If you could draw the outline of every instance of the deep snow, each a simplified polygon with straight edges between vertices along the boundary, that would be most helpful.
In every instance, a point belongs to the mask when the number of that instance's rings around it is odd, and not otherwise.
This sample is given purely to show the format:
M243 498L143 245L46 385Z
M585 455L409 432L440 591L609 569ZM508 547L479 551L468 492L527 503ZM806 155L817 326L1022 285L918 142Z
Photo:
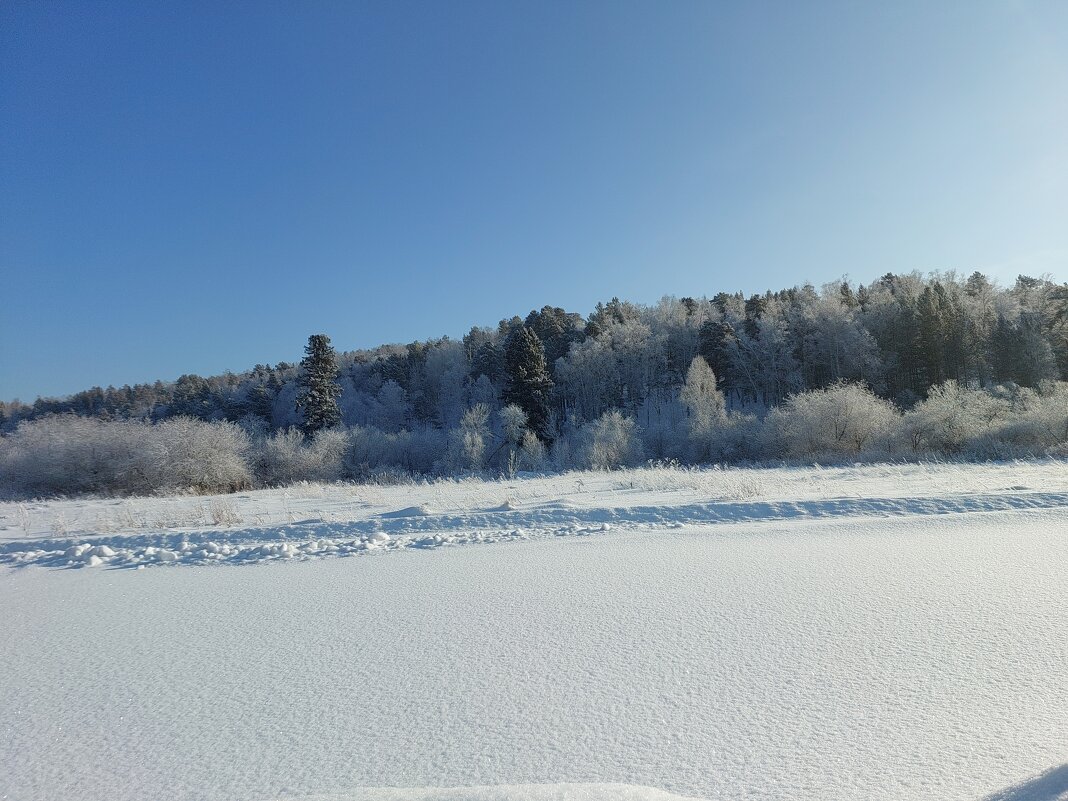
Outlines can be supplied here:
M0 799L330 799L458 801L627 798L666 801L666 793L710 799L980 799L1048 801L1068 793L1068 502L1061 464L1033 465L860 468L742 473L730 479L624 474L368 490L381 494L360 500L349 487L290 490L289 513L299 518L320 499L333 527L351 505L354 530L377 519L391 538L462 534L478 515L521 515L516 541L466 548L371 548L378 558L280 560L228 569L177 559L171 569L52 569L42 559L0 571ZM114 501L76 501L29 510L31 530L6 535L43 539L32 527L81 504L94 515ZM166 513L204 499L156 499L128 502ZM576 534L554 514L578 517L594 536L550 536L553 529ZM149 528L74 539L172 536ZM282 505L277 492L249 494L253 502Z

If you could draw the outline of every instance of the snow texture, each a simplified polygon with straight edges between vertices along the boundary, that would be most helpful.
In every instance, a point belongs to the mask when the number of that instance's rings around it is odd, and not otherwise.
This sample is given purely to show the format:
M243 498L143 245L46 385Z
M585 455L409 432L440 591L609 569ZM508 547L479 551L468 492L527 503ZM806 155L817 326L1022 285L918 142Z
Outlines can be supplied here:
M255 502L277 506L262 513L301 516L316 504L348 522L309 521L301 526L355 526L375 559L314 559L295 550L305 541L276 537L265 544L288 551L253 567L201 566L151 525L125 534L79 530L56 564L100 562L98 569L52 569L42 558L0 572L0 799L268 801L278 799L510 801L697 798L719 800L907 799L1052 801L1068 794L1068 514L1066 478L1059 462L995 466L918 466L753 472L583 474L500 484L468 482L397 488L323 487L250 495L236 511L249 519ZM25 510L6 546L44 539L49 526L124 507L111 501L70 501ZM522 515L519 541L473 548L414 548L418 537L471 535L470 521L485 515ZM150 547L179 569L113 570L121 548ZM173 515L209 500L185 498L140 500L132 513ZM540 536L540 520L586 536ZM122 545L122 537L157 537L155 545ZM425 506L428 513L399 518L383 514ZM564 516L585 521L576 530L559 523Z
M324 795L302 798L297 801L697 801L653 788L619 784L545 784L541 785L501 785L485 787L445 788L364 788L341 795Z
M773 470L649 469L602 473L579 473L491 482L474 479L390 487L314 484L228 496L0 504L0 564L20 566L141 568L168 565L238 564L359 555L400 550L596 534L614 530L644 530L728 523L864 517L885 517L1068 507L1068 470L1063 462L1053 460L1002 465L890 465Z

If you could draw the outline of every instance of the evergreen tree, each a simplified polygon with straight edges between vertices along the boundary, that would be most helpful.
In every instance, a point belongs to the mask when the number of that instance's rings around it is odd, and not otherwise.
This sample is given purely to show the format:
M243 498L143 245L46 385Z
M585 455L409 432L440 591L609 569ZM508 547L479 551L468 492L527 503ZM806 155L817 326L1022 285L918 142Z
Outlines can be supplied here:
M168 412L168 416L180 415L194 417L204 420L212 420L217 408L209 383L203 378L194 374L187 374L178 378L175 384L172 398Z
M527 414L529 426L541 439L550 440L549 421L549 394L553 386L547 367L544 348L540 339L533 329L523 326L514 332L508 340L505 356L505 363L508 381L503 400L518 406Z
M270 389L266 383L258 383L250 391L248 395L246 406L247 413L255 415L266 421L269 425L272 423L273 415L272 413L275 393Z
M717 377L725 386L729 386L727 379L729 367L729 359L726 345L729 338L733 337L733 332L727 323L715 320L709 320L701 325L699 332L698 353L703 357Z
M848 281L843 280L839 288L840 298L842 305L850 309L855 308L860 304Z
M576 313L568 313L560 307L545 306L539 311L531 311L523 323L537 334L544 347L548 369L551 373L557 360L566 355L572 343L582 341L585 337L583 317Z
M923 388L925 392L929 387L943 383L948 377L946 367L946 333L948 325L943 292L940 284L935 281L934 289L930 286L925 287L919 299L917 308L919 339L918 344L923 373Z
M297 398L297 409L304 412L304 429L307 435L337 425L341 419L337 399L341 392L341 388L338 382L339 371L337 366L335 352L330 343L329 337L323 334L317 334L309 337L308 343L305 349L305 358L301 361L300 391Z

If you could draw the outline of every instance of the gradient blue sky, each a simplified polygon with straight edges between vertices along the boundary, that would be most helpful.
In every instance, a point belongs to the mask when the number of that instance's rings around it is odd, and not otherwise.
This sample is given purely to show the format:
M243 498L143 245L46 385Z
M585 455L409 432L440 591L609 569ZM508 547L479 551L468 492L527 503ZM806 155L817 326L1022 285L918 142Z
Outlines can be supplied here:
M1020 272L1068 278L1068 2L850 2L844 3L528 2L26 2L3 0L0 20L0 398L63 394L89 387L246 369L255 363L298 360L308 333L327 332L340 350L451 334L551 303L584 313L613 294L633 301L831 281L845 274L864 283L888 271L982 270L1008 284Z

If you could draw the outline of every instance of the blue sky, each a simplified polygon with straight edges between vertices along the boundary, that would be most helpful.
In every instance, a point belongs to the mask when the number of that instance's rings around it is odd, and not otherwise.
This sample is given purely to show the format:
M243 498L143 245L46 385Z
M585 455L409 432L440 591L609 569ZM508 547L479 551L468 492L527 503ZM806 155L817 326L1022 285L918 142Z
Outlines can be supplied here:
M1068 280L1068 2L721 3L541 2L53 2L5 1L0 12L0 398L64 394L87 387L246 369L255 363L298 360L308 333L327 332L341 350L450 334L550 303L585 313L613 295L636 301L830 281L843 275L864 283L888 271L982 270L1008 284L1021 272Z

